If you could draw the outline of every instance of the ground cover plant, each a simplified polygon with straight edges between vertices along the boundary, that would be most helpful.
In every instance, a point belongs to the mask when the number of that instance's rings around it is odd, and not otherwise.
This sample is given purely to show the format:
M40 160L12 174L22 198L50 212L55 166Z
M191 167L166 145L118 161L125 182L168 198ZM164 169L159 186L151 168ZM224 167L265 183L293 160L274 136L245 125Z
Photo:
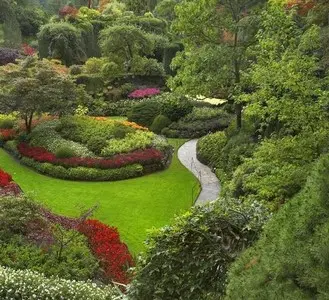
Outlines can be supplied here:
M4 170L10 171L16 181L27 194L40 203L44 204L55 213L76 218L78 209L91 207L97 203L100 207L95 212L93 217L108 225L117 227L124 242L128 245L131 252L135 254L144 249L143 242L147 234L147 229L154 227L159 227L167 224L174 215L190 207L199 191L198 181L178 160L175 153L171 166L163 171L127 181L109 182L90 182L64 181L39 174L29 168L19 164L16 160L4 151L0 149L0 164ZM177 149L185 140L170 140L171 144Z

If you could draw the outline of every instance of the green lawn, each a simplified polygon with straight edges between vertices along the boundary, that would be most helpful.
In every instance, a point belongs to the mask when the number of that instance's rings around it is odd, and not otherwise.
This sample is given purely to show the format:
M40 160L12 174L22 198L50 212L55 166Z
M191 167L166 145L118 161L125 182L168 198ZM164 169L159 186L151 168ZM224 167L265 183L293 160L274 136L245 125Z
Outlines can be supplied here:
M174 215L189 208L199 192L198 180L179 162L176 155L169 169L143 177L115 182L78 182L56 179L39 174L17 162L1 148L0 150L0 167L11 174L16 182L20 185L22 189L34 199L43 203L55 212L68 216L77 216L82 209L89 208L98 203L99 207L93 216L105 223L118 227L123 241L127 243L132 253L136 254L143 250L143 243L147 234L147 230L153 227L160 227L169 223ZM177 149L185 140L170 140L171 144Z

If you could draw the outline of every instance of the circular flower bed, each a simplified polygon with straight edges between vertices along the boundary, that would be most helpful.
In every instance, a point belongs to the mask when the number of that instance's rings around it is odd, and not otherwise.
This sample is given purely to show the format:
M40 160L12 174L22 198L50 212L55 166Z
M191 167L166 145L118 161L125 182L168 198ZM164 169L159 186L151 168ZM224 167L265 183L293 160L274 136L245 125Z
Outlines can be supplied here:
M152 133L146 128L132 122L111 120L104 118L76 117L66 117L59 120L50 120L37 125L29 136L19 137L14 141L7 142L4 147L20 158L21 162L47 175L64 179L98 181L126 179L165 169L169 164L171 159L172 149L165 139Z

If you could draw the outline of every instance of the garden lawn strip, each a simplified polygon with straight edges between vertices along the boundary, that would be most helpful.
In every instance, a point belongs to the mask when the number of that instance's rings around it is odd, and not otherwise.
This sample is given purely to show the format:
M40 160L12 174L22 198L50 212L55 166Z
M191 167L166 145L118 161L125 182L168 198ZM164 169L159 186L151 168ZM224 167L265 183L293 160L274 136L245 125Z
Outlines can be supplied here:
M117 227L122 238L133 254L137 254L144 249L143 242L146 238L148 229L160 227L169 224L174 215L189 208L192 204L200 191L198 181L177 159L177 150L186 140L169 140L176 150L171 166L166 170L138 178L115 182L90 182L68 181L48 177L38 173L20 164L1 148L0 153L0 168L10 173L23 190L34 199L44 204L50 209L56 213L71 217L77 217L81 211L97 204L100 206L92 217L112 226Z

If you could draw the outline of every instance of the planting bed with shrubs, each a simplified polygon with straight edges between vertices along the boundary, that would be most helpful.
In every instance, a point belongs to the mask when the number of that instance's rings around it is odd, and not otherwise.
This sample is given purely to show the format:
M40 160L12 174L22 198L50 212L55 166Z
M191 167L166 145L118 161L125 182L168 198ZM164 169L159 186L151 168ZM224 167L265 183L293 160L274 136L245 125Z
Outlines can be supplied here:
M166 168L170 163L172 150L167 141L151 132L145 127L136 124L132 122L111 120L103 118L79 117L64 117L58 120L51 120L38 124L29 135L21 135L14 141L7 142L5 148L21 159L22 163L34 168L40 172L51 176L66 179L95 181L102 180L120 180L139 176Z
M96 296L88 299L114 299L109 296L119 295L119 290L111 286L105 286L113 281L122 284L128 284L130 277L127 272L129 268L135 264L126 245L121 242L117 229L104 224L97 220L88 219L94 209L90 209L77 218L71 218L57 215L23 195L23 193L14 191L0 194L0 242L1 246L0 259L0 299L29 299L33 292L39 292L40 288L34 281L38 282L42 281L43 290L42 299L47 299L47 295L54 297L54 294L49 295L48 292L57 293L58 297L63 296L76 300L83 290L88 294ZM0 169L1 188L9 186L14 184L10 175ZM58 287L53 291L49 284Z

